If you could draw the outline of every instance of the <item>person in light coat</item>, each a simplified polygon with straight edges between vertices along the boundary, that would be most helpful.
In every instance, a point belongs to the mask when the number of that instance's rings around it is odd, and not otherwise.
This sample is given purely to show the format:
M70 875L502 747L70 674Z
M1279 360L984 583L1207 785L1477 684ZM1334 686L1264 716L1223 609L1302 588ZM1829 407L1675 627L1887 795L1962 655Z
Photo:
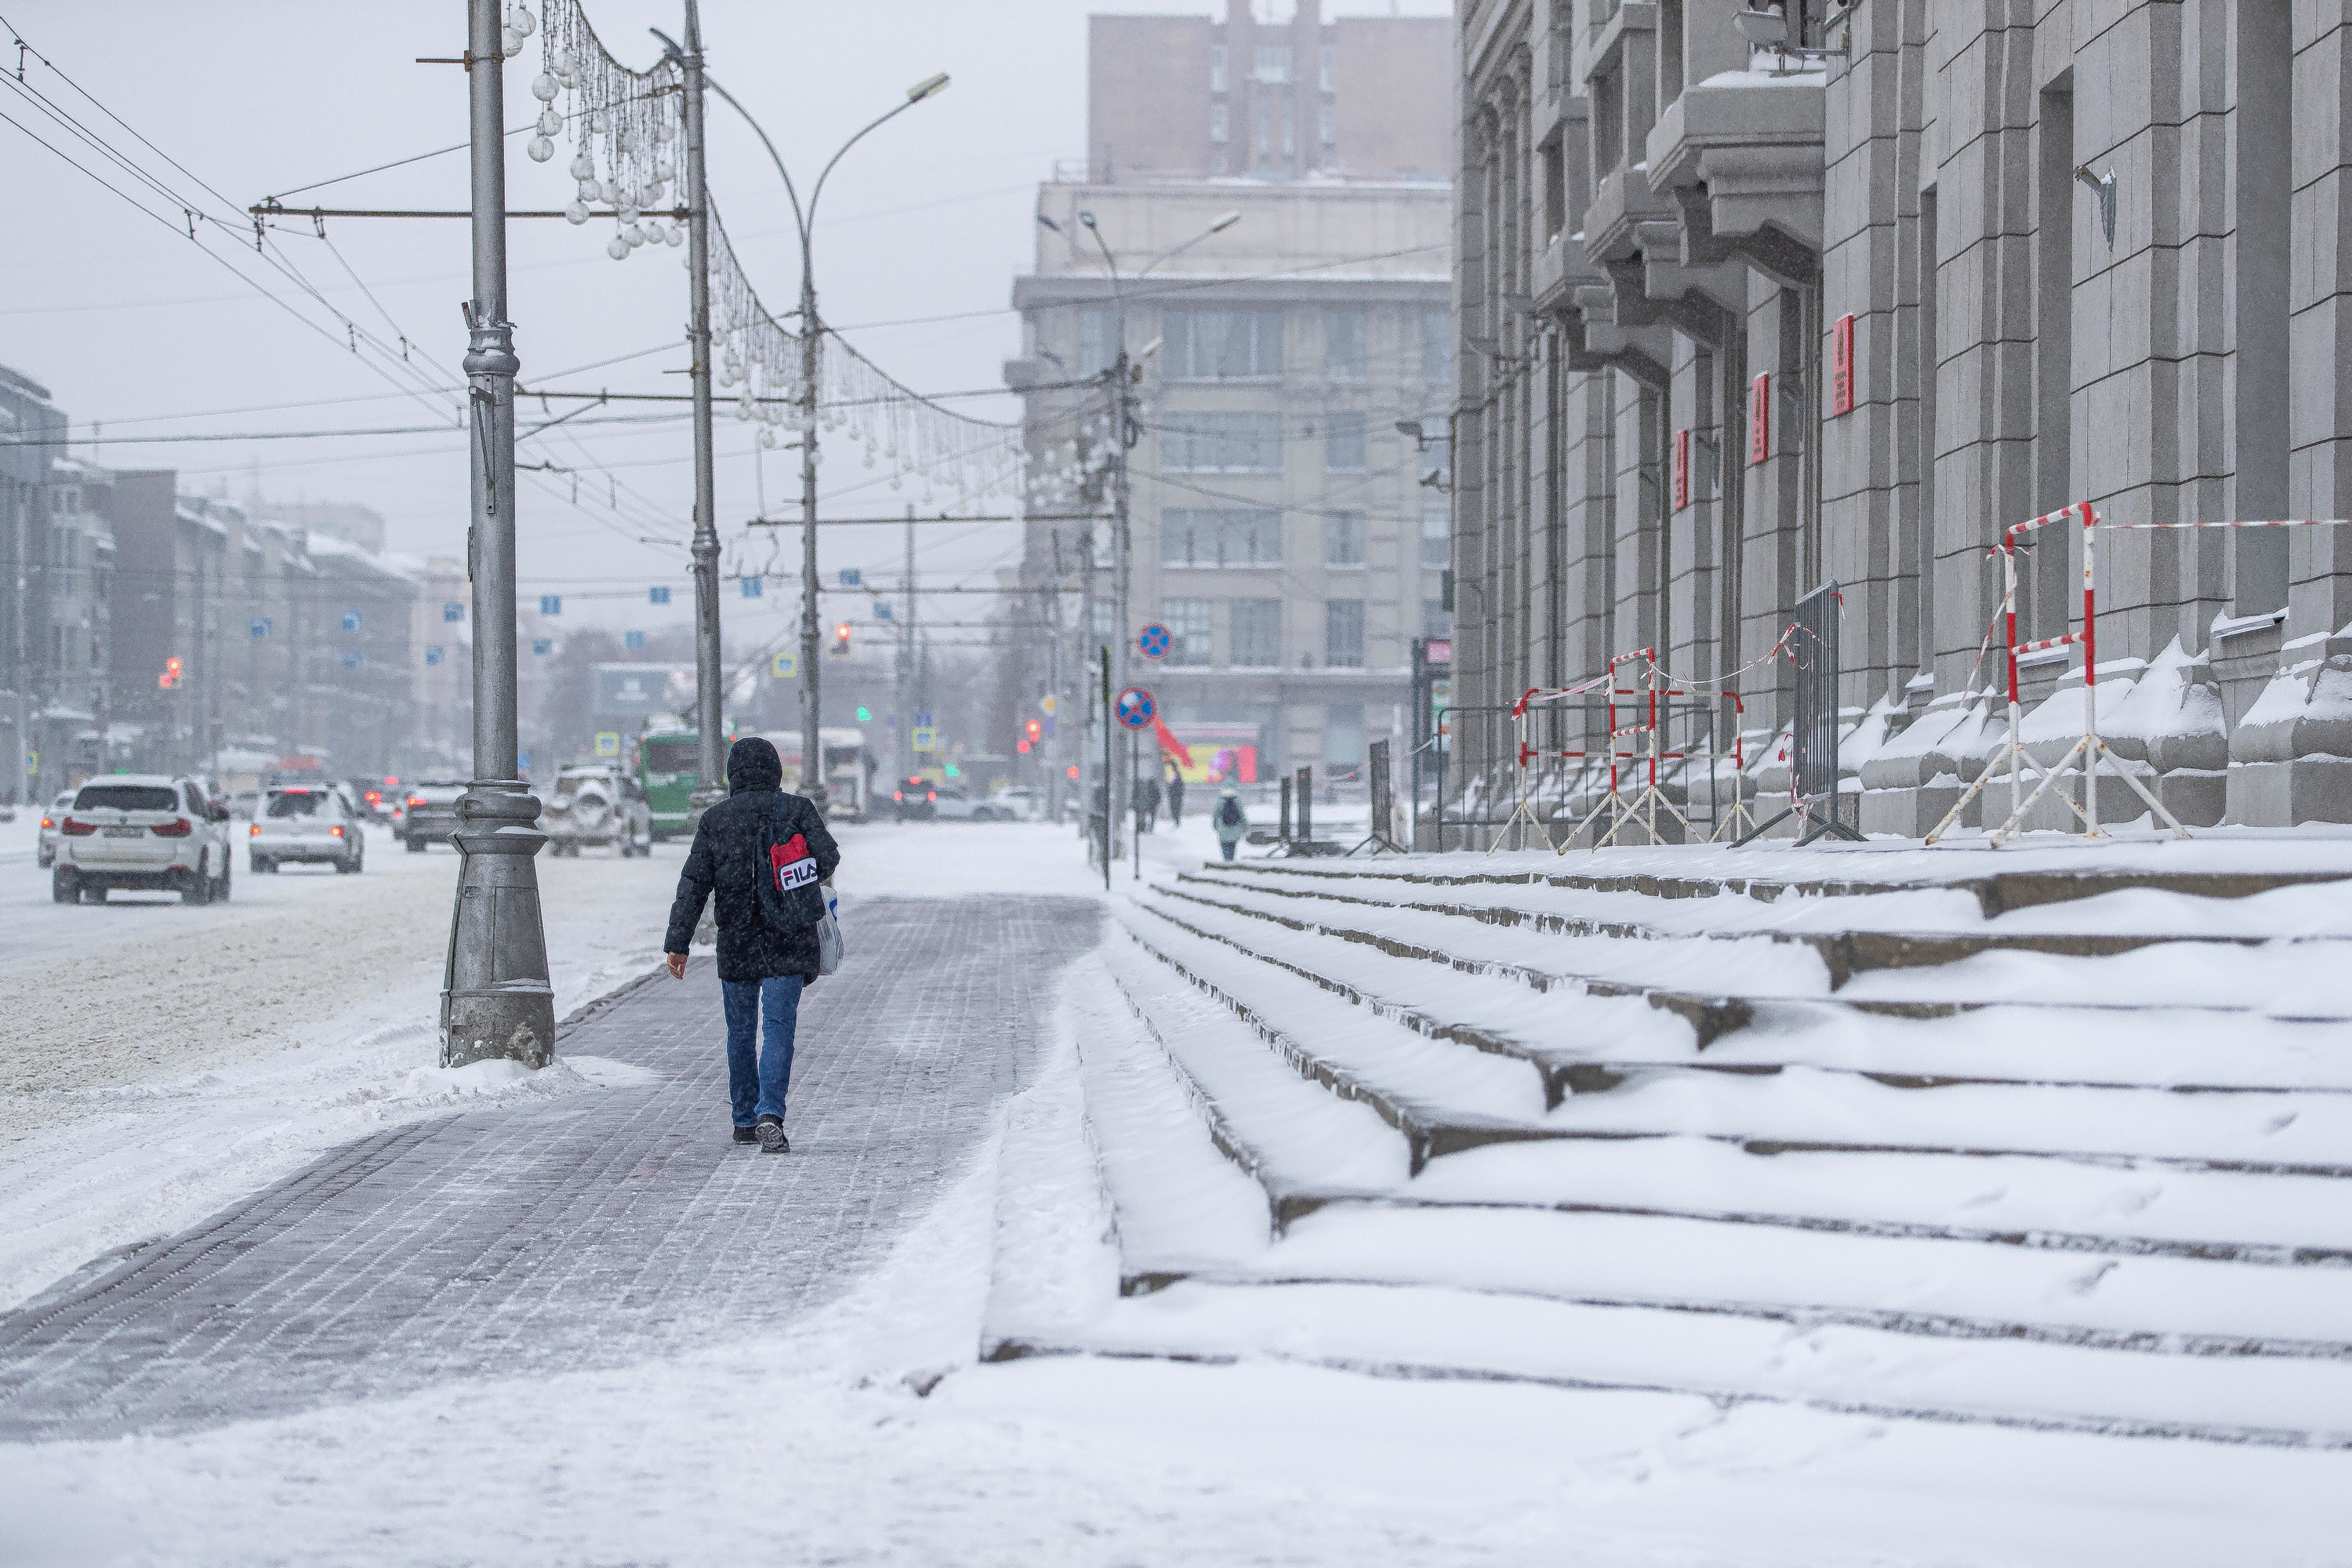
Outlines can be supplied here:
M1228 787L1221 792L1219 802L1213 814L1213 824L1225 860L1234 860L1239 845L1246 835L1248 823L1235 789Z

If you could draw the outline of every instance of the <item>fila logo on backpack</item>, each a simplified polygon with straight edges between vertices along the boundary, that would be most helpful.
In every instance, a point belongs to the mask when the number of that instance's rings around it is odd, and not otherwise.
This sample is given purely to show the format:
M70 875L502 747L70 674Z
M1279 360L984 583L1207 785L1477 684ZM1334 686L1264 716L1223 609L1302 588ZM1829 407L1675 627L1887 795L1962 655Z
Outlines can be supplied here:
M770 856L776 891L784 892L813 885L819 879L818 867L802 834L794 833L788 840L770 846Z

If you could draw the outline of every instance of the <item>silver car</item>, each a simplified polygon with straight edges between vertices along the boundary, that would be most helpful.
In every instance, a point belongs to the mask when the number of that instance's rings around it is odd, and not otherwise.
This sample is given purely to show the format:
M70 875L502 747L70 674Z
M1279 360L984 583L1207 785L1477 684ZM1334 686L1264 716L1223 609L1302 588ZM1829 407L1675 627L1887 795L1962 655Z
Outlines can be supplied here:
M286 862L332 864L339 874L358 874L363 868L365 839L362 819L341 785L323 784L275 785L265 791L256 816L247 831L251 869L257 874L273 874Z
M651 856L652 835L649 802L637 781L615 767L583 766L564 768L554 781L543 807L541 826L549 836L551 854L576 857L583 847L608 846L617 848L621 857Z
M37 852L37 868L49 868L54 863L60 837L59 826L72 803L75 792L68 790L58 795L40 819Z
M185 903L203 904L229 898L231 871L227 807L210 797L198 782L183 776L114 774L82 784L58 825L59 839L52 872L55 902L103 902L110 889L178 891Z

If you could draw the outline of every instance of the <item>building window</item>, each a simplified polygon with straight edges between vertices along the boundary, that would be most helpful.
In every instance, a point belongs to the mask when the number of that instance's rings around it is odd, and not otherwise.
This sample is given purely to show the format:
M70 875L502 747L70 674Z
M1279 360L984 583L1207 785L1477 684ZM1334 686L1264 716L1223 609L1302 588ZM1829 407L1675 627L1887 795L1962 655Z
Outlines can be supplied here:
M1286 85L1292 80L1292 50L1288 45L1258 45L1254 47L1255 80L1272 85Z
M1222 146L1213 147L1210 156L1210 171L1213 174L1223 175L1229 172L1227 153Z
M1211 108L1210 136L1213 142L1223 143L1229 140L1229 106L1223 100L1213 101Z
M1319 140L1327 149L1336 143L1336 106L1327 100L1319 107Z
M1281 151L1286 161L1295 154L1296 147L1295 102L1290 96L1284 96L1280 101L1281 121Z
M1077 373L1081 375L1093 375L1111 367L1118 355L1118 322L1117 311L1108 309L1087 308L1080 310L1080 339Z
M1421 636L1425 639L1444 639L1452 637L1452 617L1445 612L1442 598L1425 598L1421 601Z
M1279 310L1171 310L1163 312L1165 378L1173 381L1278 380L1283 371L1283 313Z
M1443 506L1424 507L1422 521L1421 563L1426 568L1443 569L1450 565L1450 520L1448 509Z
M1364 755L1364 716L1362 704L1327 704L1324 759L1325 766L1335 774L1352 774L1360 767Z
M1426 382L1442 384L1447 381L1451 359L1450 323L1449 311L1441 308L1423 310L1421 318L1421 379Z
M1327 517L1324 521L1325 549L1325 564L1330 567L1361 567L1364 563L1365 526L1361 513L1341 512Z
M1282 560L1281 513L1268 510L1168 509L1161 512L1161 565L1173 568L1234 568L1279 566Z
M1171 646L1164 663L1180 667L1206 667L1212 663L1213 641L1213 602L1205 599L1173 599L1163 601L1162 618L1171 635Z
M1219 43L1211 47L1210 68L1210 86L1213 92L1221 93L1228 90L1227 57L1226 46Z
M1110 644L1116 637L1116 604L1108 600L1097 600L1092 606L1092 641L1098 645Z
M1364 601L1360 599L1332 599L1327 601L1325 664L1331 668L1360 668L1364 661Z
M1336 92L1337 63L1337 50L1335 45L1323 44L1319 51L1319 89L1326 93Z
M1365 316L1362 310L1335 309L1325 311L1327 344L1327 374L1333 382L1360 383L1365 377Z
M1230 600L1230 663L1236 668L1277 668L1281 662L1281 600L1269 598Z
M1334 472L1363 472L1367 469L1366 425L1365 416L1361 410L1332 410L1328 413L1327 447L1327 470Z
M1168 470L1184 472L1280 473L1282 467L1282 423L1280 415L1251 413L1202 413L1171 416L1161 437L1163 465Z

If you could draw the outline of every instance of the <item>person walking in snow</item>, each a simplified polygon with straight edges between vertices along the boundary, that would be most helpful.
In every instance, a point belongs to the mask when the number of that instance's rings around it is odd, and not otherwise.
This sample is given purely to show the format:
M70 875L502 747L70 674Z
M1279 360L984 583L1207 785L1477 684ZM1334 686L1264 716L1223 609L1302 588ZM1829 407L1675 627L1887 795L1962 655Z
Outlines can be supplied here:
M1213 814L1213 824L1225 860L1230 862L1235 858L1238 846L1246 833L1248 825L1235 789L1229 787L1222 791L1219 802Z
M782 763L773 744L749 735L734 742L726 768L730 796L704 812L678 881L664 945L671 977L685 975L688 945L707 900L716 897L717 966L727 1026L727 1051L734 1141L774 1154L790 1151L783 1125L801 994L821 972L816 919L823 912L822 883L830 882L840 853L813 802L781 790ZM762 910L763 900L772 910L814 905L809 924L781 930ZM763 897L763 884L784 897Z
M1185 784L1182 773L1171 767L1166 788L1166 798L1171 828L1181 828Z

